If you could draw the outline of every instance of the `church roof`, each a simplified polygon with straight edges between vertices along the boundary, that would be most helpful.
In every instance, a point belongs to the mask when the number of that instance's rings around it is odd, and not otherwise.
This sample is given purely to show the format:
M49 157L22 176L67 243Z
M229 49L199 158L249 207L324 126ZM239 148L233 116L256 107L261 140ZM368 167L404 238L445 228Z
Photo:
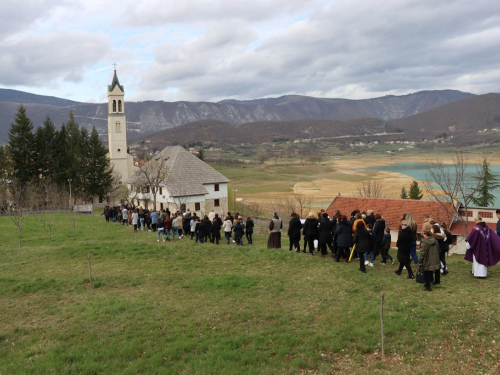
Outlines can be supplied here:
M115 68L113 79L111 85L108 85L108 92L114 91L113 90L117 84L123 93L124 91L124 87L121 85L120 84L117 75L116 70Z
M208 184L225 183L230 182L230 180L187 150L180 146L169 146L164 148L161 152L155 155L153 160L164 160L164 165L167 175L166 180L161 185L166 187L170 196L177 197L185 196L204 195L209 194L203 185ZM140 178L140 170L135 175L128 180L129 184Z

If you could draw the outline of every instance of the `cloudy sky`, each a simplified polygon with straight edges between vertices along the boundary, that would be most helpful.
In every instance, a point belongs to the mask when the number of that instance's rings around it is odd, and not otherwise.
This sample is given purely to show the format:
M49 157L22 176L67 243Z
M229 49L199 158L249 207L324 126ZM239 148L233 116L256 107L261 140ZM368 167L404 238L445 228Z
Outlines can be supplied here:
M0 88L9 88L81 101L101 102L106 100L106 86L111 80L114 61L128 101L161 100L217 101L228 98L249 99L295 94L323 97L359 99L431 89L455 89L475 93L500 92L500 0L254 0L250 1L228 0L119 0L0 0Z

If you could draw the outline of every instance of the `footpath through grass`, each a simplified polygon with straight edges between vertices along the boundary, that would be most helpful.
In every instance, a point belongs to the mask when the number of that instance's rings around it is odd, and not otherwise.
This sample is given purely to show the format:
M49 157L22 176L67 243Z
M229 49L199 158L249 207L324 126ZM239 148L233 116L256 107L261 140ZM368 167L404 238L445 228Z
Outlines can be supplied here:
M316 374L345 373L354 374L497 373L499 368L500 312L498 292L500 285L499 266L490 269L488 280L476 280L470 274L470 265L457 256L449 258L450 272L430 294L412 280L394 274L395 266L376 266L361 274L356 263L347 264L288 251L288 241L281 250L267 250L265 236L257 237L253 246L196 244L188 239L173 243L156 243L156 233L140 232L135 235L131 228L105 222L101 217L79 217L74 237L69 219L62 214L58 217L52 246L36 216L26 218L23 249L18 248L15 228L9 218L0 218L0 374L297 374L302 372ZM380 357L380 299L385 292L385 360ZM89 283L87 253L91 254L93 282Z

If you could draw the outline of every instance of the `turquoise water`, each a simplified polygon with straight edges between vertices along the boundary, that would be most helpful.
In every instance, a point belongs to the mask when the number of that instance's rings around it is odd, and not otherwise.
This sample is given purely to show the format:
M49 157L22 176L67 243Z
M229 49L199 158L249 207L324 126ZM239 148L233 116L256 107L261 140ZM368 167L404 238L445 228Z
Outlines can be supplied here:
M427 163L403 162L399 162L394 164L383 166L374 166L367 169L376 170L394 172L403 174L411 177L417 180L426 180L425 174L427 167ZM466 168L466 175L470 178L477 176L477 166L470 164ZM495 205L496 207L500 207L500 188L494 189L494 195L496 196ZM496 175L500 179L500 165L490 165L492 173ZM409 185L405 187L409 190ZM419 187L423 190L423 185ZM452 168L452 165L449 165L449 168Z

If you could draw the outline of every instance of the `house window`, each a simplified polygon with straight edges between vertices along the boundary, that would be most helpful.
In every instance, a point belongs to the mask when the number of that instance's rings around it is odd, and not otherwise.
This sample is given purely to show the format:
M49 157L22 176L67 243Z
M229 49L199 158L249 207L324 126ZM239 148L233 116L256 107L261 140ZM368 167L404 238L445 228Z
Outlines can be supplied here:
M468 210L467 213L467 217L471 217L473 216L473 212L470 210ZM461 216L465 216L465 210L460 210L459 213Z
M159 187L159 194L162 195L162 187Z
M201 210L200 203L195 203L195 211L200 211Z
M156 188L154 186L151 188L152 194L155 194Z
M184 213L185 211L186 213L186 204L181 204L180 207L180 211Z
M214 184L214 191L219 191L220 190L219 185L220 184Z
M493 213L491 212L485 212L479 211L478 214L479 215L484 218L493 218Z
M214 205L215 207L219 207L220 206L220 202L219 199L215 199L214 201Z
M164 204L162 203L160 203L160 209L163 210L164 208Z
M145 186L144 189L144 193L149 193L149 186Z

